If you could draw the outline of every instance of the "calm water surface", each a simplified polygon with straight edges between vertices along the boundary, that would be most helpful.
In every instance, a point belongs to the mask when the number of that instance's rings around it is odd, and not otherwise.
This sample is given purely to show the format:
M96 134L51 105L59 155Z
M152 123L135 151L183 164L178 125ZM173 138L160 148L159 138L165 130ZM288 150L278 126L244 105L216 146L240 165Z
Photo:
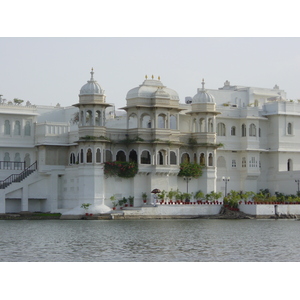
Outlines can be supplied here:
M287 261L300 262L300 221L290 220L212 220L195 219L191 220L55 220L0 220L0 261L5 262L145 262L255 262Z

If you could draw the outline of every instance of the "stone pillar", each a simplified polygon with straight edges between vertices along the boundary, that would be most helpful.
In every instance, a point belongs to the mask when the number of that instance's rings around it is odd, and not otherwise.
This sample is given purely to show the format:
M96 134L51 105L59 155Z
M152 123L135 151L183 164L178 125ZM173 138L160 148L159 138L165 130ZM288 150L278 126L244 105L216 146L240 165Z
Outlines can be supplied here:
M21 211L26 212L29 210L28 207L28 185L24 185L22 189L22 193L21 206Z
M50 186L48 199L49 203L46 204L47 210L49 209L51 212L55 212L58 208L58 175L55 171L50 177Z
M0 190L0 213L6 213L5 197L5 193L4 190Z

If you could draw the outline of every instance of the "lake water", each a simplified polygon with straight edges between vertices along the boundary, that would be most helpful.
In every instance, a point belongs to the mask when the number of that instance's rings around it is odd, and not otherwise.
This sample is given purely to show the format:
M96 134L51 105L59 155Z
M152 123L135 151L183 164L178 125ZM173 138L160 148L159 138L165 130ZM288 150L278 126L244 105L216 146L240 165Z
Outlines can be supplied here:
M0 220L0 262L300 262L300 222L293 220L208 220L202 219L172 220L166 220L15 220Z

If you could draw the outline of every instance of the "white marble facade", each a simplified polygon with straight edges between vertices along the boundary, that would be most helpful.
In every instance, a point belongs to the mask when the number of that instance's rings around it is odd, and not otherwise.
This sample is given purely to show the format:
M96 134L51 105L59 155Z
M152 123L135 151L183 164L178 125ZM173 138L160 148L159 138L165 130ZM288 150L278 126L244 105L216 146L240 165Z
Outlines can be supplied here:
M151 191L155 188L168 191L172 189L186 192L187 185L183 178L178 177L179 164L186 159L205 165L202 176L189 182L188 188L190 193L202 190L205 194L214 191L226 192L223 177L230 177L226 190L257 191L268 188L273 193L277 191L289 194L298 192L296 180L300 179L299 141L300 119L300 103L286 99L286 93L276 85L270 89L231 85L227 80L219 90L207 89L204 80L195 89L195 96L180 100L176 91L163 85L159 77L145 78L142 83L128 92L126 96L126 106L116 110L113 104L106 101L105 91L95 79L93 69L90 80L80 89L78 102L69 107L51 107L27 104L21 105L4 102L1 97L0 110L0 188L0 213L26 211L77 212L82 203L91 203L93 212L108 212L112 205L109 199L113 194L118 198L134 196L134 206L142 206L142 192L148 193L148 202L151 203ZM133 179L122 179L118 177L105 177L103 173L103 162L110 160L136 161L140 170ZM4 186L5 179L14 174L18 174L37 161L37 170L19 182L13 182L8 186Z

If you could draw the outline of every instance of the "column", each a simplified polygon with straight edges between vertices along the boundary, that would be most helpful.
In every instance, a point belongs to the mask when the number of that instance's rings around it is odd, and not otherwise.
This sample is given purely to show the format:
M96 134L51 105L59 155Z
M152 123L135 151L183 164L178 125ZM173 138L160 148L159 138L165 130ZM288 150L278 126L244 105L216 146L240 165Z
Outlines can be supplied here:
M22 193L21 206L21 211L25 211L24 212L28 211L28 185L24 185L22 189Z

